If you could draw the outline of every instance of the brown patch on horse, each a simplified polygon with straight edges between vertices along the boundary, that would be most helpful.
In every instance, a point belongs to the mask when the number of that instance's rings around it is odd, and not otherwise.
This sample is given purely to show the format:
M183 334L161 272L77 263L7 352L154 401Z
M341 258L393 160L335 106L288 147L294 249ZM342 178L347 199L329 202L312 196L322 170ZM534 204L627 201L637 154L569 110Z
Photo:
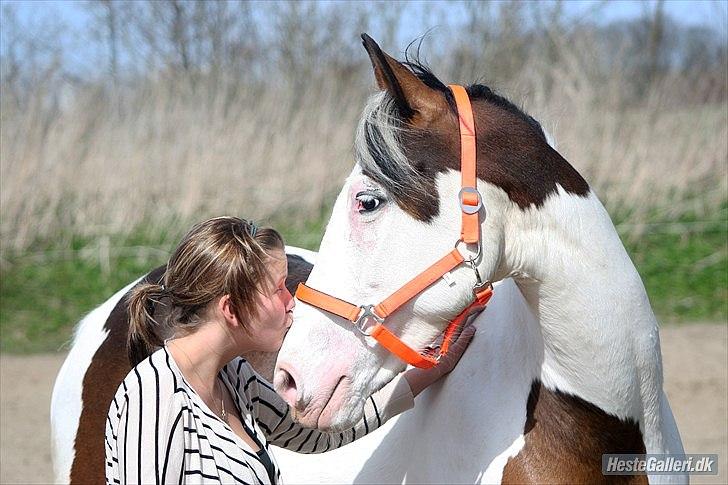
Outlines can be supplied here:
M524 429L525 445L517 455L509 459L503 471L502 483L567 483L644 484L648 483L646 475L628 476L602 475L602 455L608 453L627 453L642 454L647 453L638 424L630 420L624 421L575 396L546 388L536 380L532 385L527 404L527 417Z
M110 404L118 387L131 369L126 348L129 320L127 300L128 292L117 304L110 314L104 326L109 333L94 355L84 377L82 388L82 409L74 446L75 454L70 475L70 484L105 483L105 445L104 441L106 418ZM143 280L157 282L163 274L165 267L160 267L149 273Z
M131 369L127 351L127 337L129 326L129 318L127 300L128 293L117 303L103 327L110 332L94 355L84 377L82 387L82 409L74 445L75 452L70 475L70 484L78 484L105 483L105 445L104 441L108 409L118 387ZM306 281L313 266L298 256L288 255L288 268L289 274L285 284L290 291L294 291L298 283ZM166 267L162 266L149 273L143 281L157 282L161 280ZM156 305L154 318L160 319L164 310L164 305Z
M288 290L291 294L295 294L298 284L305 282L308 278L314 266L301 257L296 255L287 254L287 262L288 276L285 283Z
M447 87L425 68L414 62L407 63L409 68L382 52L373 40L366 35L364 43L373 65L378 86L391 96L395 115L402 119L402 148L418 177L421 187L406 191L396 190L378 177L374 170L363 167L364 173L383 185L403 209L418 220L431 221L439 212L439 202L436 196L435 176L447 169L460 170L460 142L457 112L452 94ZM589 193L589 186L577 171L555 150L549 145L538 123L514 105L485 86L475 85L467 88L473 109L477 136L477 177L504 190L510 199L523 210L531 206L540 207L549 195L557 192L557 183L567 192L584 197ZM385 174L388 157L372 154L378 167ZM378 140L367 140L368 146Z
M589 186L577 171L552 147L534 125L526 121L522 116L473 96L471 102L473 108L477 137L477 177L504 190L510 199L522 209L542 206L548 196L557 192L557 183L567 192L584 197L589 193ZM403 151L416 165L418 172L426 176L433 192L435 191L435 175L447 169L461 171L459 131L455 111L448 115L432 121L424 129L414 126L411 132L403 134Z

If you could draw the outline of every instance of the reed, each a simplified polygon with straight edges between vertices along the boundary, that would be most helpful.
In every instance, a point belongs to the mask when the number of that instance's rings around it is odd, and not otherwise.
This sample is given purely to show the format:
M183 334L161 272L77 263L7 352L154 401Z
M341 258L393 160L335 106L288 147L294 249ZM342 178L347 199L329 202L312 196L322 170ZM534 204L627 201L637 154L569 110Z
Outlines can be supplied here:
M263 218L289 213L292 219L316 215L329 204L352 165L351 146L355 123L368 92L365 88L338 86L336 78L299 89L284 86L189 89L167 83L147 84L134 92L113 94L98 88L78 93L64 106L48 107L39 99L22 111L3 105L0 144L0 242L2 249L22 252L42 241L57 243L69 234L91 238L135 232L142 226L162 227L224 213ZM613 214L625 213L629 236L639 235L642 223L677 220L684 213L695 214L698 219L714 219L718 206L727 198L728 116L724 103L672 107L657 85L641 105L620 107L619 99L594 97L595 87L570 78L574 75L566 70L555 74L567 79L549 94L530 91L514 96L554 136L559 150L582 172ZM518 92L518 84L507 91Z

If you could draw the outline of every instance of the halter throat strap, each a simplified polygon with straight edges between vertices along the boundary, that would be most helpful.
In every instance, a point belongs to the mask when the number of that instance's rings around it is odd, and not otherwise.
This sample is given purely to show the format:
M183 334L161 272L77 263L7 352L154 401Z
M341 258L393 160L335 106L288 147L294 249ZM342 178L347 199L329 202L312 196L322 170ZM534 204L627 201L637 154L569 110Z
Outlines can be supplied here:
M446 328L438 355L434 356L416 351L402 341L384 326L385 319L394 312L433 284L447 273L466 261L457 248L459 241L468 244L480 244L480 226L479 215L483 200L477 189L476 166L476 132L471 104L465 88L458 85L450 85L458 110L461 151L461 172L462 176L461 189L458 196L462 213L461 236L455 248L377 305L355 305L310 287L303 283L299 284L296 295L299 300L345 319L353 323L358 331L365 335L376 339L378 343L407 363L422 368L434 367L447 352L453 336L474 309L485 306L492 295L492 288L489 283L482 284L473 260L468 260L476 274L479 283L474 287L474 300Z

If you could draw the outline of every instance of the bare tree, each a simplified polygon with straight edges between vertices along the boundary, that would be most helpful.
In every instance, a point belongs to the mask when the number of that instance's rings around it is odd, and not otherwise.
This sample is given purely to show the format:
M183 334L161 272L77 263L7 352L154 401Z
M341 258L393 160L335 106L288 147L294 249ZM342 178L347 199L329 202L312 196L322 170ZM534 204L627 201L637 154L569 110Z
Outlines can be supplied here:
M647 70L648 84L654 81L662 67L661 65L662 49L664 41L665 18L664 11L664 0L656 0L652 14L651 23L649 29L648 52L648 65Z

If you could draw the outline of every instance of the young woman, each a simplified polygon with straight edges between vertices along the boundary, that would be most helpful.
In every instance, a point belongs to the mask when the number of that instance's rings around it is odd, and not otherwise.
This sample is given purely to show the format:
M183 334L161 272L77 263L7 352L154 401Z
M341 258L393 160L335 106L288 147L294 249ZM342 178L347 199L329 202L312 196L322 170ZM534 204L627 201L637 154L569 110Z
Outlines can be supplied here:
M137 287L129 299L130 317L129 355L136 364L120 386L109 408L106 431L106 479L108 483L278 483L281 475L269 450L270 444L305 453L318 453L340 447L362 436L413 405L413 397L454 367L475 331L468 328L439 365L430 370L410 369L368 399L363 418L353 429L330 433L301 427L293 421L287 405L241 356L253 351L277 352L292 321L293 297L286 289L287 265L282 237L271 228L258 229L251 223L232 217L220 217L198 224L184 238L169 261L162 284L143 284ZM154 303L168 305L168 315L163 322L153 318ZM161 335L173 335L164 342Z

